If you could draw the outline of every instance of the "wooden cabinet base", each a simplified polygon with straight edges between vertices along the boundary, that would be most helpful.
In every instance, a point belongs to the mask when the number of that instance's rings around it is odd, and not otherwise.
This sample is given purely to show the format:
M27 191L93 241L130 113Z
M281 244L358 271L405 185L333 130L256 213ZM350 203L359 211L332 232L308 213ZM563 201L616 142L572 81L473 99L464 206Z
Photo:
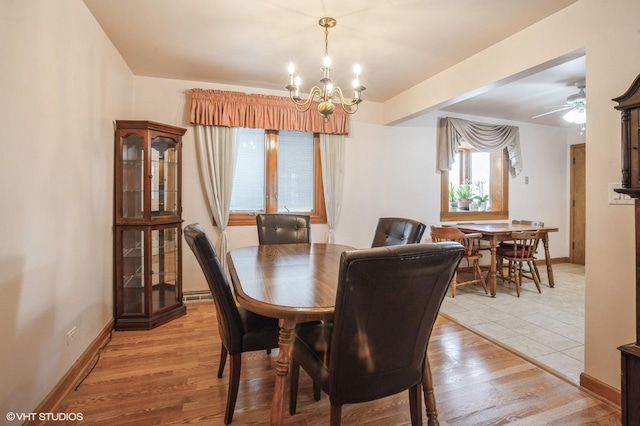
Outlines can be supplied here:
M182 316L186 315L186 306L184 303L169 311L158 314L150 318L116 318L115 329L120 331L123 330L149 330Z
M628 344L618 348L621 352L621 398L622 424L626 426L640 425L640 347L636 344Z

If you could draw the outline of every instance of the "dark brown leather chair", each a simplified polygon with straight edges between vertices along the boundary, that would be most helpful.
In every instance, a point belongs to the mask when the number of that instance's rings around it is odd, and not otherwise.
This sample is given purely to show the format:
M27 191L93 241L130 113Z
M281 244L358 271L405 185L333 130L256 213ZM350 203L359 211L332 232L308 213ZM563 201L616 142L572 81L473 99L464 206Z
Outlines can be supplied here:
M258 214L256 220L260 245L281 244L310 243L310 217L305 215L289 214Z
M452 277L465 251L463 246L454 242L415 244L347 251L342 254L337 290L334 321L330 323L302 323L296 329L292 358L290 400L290 414L295 414L300 365L314 381L314 398L319 399L318 387L329 395L331 406L330 425L339 425L342 405L374 400L408 390L412 425L422 425L420 386L422 386L427 405L427 416L432 424L438 422L429 363L426 355L429 338L442 302Z
M376 247L398 245L419 243L425 230L426 226L422 223L418 221L405 218L390 217L386 218L380 218L378 222L371 247Z
M226 409L224 420L225 425L231 423L237 398L241 367L241 353L259 350L268 350L278 347L279 328L277 319L270 318L255 314L236 305L229 283L211 243L200 224L189 224L184 229L184 237L199 263L207 281L215 303L219 334L222 342L220 361L218 372L218 378L222 377L228 352L230 356L231 375L229 381Z

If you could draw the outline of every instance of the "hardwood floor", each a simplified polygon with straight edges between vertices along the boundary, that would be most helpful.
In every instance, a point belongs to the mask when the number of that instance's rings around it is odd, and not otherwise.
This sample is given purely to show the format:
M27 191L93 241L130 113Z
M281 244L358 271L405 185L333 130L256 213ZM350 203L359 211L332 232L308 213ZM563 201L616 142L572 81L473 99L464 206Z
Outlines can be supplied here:
M220 348L213 302L188 303L187 315L150 331L114 331L110 342L101 352L99 362L77 390L66 396L57 412L82 413L83 421L79 424L100 425L148 425L193 424L222 425L228 379L228 364L222 379L216 377ZM620 425L620 411L614 408L447 319L439 318L431 338L429 352L441 425L495 425L517 421L525 425ZM264 352L243 354L241 383L232 425L268 425L271 398L274 382L277 350L268 355ZM343 406L343 425L410 425L408 394L404 392L378 401ZM329 401L325 394L319 402L313 402L311 381L301 372L297 415L285 417L285 425L327 425L329 416ZM58 421L50 424L60 425L65 423Z

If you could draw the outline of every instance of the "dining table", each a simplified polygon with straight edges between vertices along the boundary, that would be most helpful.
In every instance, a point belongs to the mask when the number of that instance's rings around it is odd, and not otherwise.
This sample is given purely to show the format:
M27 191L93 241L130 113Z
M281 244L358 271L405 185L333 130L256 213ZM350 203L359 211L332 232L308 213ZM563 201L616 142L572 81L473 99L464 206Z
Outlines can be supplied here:
M453 225L465 233L482 233L481 239L489 242L490 257L489 274L489 281L490 293L492 297L496 297L497 279L497 267L496 250L500 241L505 241L512 240L511 233L522 231L538 231L544 247L545 262L549 284L550 288L555 286L552 267L551 258L549 250L549 239L548 234L551 232L558 232L559 228L548 226L538 226L525 224L507 223L466 223Z
M236 298L239 304L249 311L279 320L279 350L276 361L274 390L270 414L270 425L281 425L283 421L285 386L290 367L294 329L297 323L312 321L325 321L333 318L341 255L345 251L354 249L348 245L312 243L310 244L284 244L249 246L233 249L227 255L229 270Z

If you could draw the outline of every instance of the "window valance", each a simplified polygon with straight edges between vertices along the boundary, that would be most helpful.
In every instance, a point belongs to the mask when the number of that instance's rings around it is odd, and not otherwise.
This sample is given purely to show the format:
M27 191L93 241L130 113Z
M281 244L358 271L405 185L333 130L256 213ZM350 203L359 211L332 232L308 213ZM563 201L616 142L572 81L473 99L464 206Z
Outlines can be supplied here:
M461 144L461 140L465 141L478 151L487 152L500 150L507 148L510 164L510 172L514 177L522 171L522 162L520 149L519 128L515 126L478 123L456 118L445 117L439 119L437 147L438 151L438 170L443 171L451 170L454 158Z
M313 104L307 112L298 112L289 98L277 96L215 90L191 89L190 123L215 126L258 128L270 130L287 130L331 134L349 134L349 115L338 107L326 123Z

